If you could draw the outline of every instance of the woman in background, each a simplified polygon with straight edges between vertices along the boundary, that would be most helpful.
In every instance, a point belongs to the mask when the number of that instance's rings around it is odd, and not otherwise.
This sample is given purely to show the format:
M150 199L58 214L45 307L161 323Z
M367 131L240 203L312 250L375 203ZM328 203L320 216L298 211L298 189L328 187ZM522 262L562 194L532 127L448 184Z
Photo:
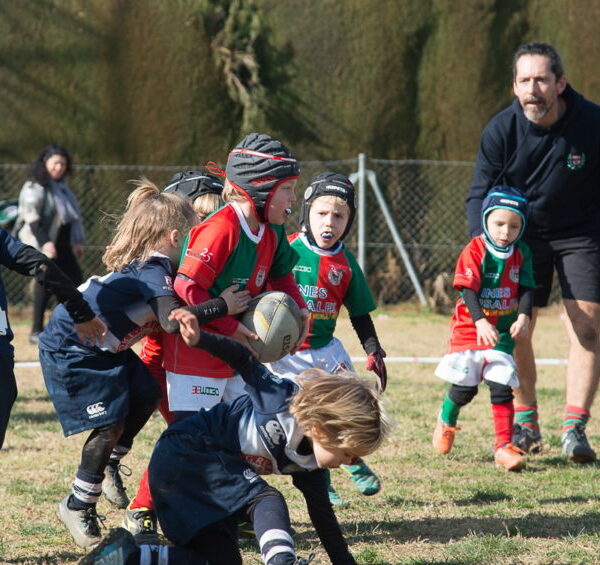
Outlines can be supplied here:
M84 235L81 216L75 195L68 186L66 178L71 173L71 158L66 149L58 145L50 145L43 149L31 166L27 180L21 190L19 198L19 215L16 234L19 240L39 250L55 262L77 287L82 281L82 274L78 262L83 256ZM49 297L48 291L37 282L34 287L33 300L33 321L29 341L34 344L38 344L38 336L44 327L44 316Z

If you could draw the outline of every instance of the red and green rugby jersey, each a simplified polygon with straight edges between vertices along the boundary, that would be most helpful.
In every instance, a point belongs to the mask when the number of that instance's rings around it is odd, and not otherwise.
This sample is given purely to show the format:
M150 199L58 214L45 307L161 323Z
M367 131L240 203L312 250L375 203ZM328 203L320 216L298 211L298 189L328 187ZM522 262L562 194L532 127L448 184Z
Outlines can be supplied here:
M289 237L292 249L300 256L293 270L293 275L309 310L310 329L307 338L300 349L318 349L328 344L333 337L337 320L342 304L347 308L350 316L360 316L373 311L376 307L364 275L353 254L340 243L330 250L324 250L310 244L303 233L295 233Z
M264 291L268 278L279 278L290 272L297 259L297 254L290 248L283 226L261 223L257 234L252 233L243 215L234 202L218 210L202 223L192 228L187 242L187 246L182 255L183 259L177 272L186 276L208 291L214 297L218 296L224 289L233 284L239 284L240 290L247 289L254 296Z
M235 203L230 203L215 212L199 225L192 227L178 272L193 280L197 285L209 292L212 297L216 297L227 287L237 283L241 289L248 289L253 297L265 291L268 279L282 277L290 272L297 259L297 253L290 248L283 226L261 223L257 234L252 233L242 213ZM164 341L170 345L165 350L165 368L176 373L199 375L210 377L228 377L233 375L233 370L225 363L200 349L187 347L178 334L167 334ZM220 334L217 326L210 323L205 328Z
M519 301L519 286L535 287L531 250L524 242L517 242L507 254L492 253L486 246L482 236L477 236L469 242L458 258L453 285L456 290L460 291L464 288L469 288L477 293L482 310L488 321L496 327L500 335L500 340L494 348L512 355L514 341L509 334L510 326L517 320ZM449 352L454 352L475 349L489 349L485 344L477 345L477 333L475 325L461 296L457 301L452 321Z

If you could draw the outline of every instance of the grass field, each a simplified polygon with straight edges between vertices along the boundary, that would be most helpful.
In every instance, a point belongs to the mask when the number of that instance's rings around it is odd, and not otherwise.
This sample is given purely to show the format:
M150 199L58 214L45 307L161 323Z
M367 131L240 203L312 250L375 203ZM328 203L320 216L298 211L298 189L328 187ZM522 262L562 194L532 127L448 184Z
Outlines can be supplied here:
M396 423L388 443L369 460L383 480L383 490L373 498L361 497L341 471L332 474L339 493L352 503L337 514L359 564L559 564L600 563L600 466L571 466L560 456L560 428L563 405L564 366L540 366L539 400L546 445L544 455L529 458L527 471L515 475L495 470L491 451L492 427L488 395L485 387L461 416L461 429L451 456L437 456L431 448L431 434L446 385L433 376L433 364L389 364L390 384L386 395L388 409ZM85 434L64 440L37 368L16 369L20 392L13 414L4 450L0 452L0 564L76 564L83 554L55 517L56 504L69 490ZM387 311L376 316L376 325L389 356L440 356L445 348L449 318L404 309ZM289 502L300 555L317 552L316 563L329 563L310 524L301 500L285 476L268 480L283 491ZM565 357L566 343L558 308L540 315L536 344L538 357ZM155 415L140 435L128 462L134 474L126 480L130 493L135 492L138 480L164 422ZM16 361L36 360L36 350L26 342L29 323L16 321ZM339 334L353 355L363 354L346 318L340 321ZM106 527L118 526L122 516L102 499L98 510L107 516ZM600 426L594 418L587 429L592 444L600 449ZM244 545L245 562L256 565L262 563L253 544Z

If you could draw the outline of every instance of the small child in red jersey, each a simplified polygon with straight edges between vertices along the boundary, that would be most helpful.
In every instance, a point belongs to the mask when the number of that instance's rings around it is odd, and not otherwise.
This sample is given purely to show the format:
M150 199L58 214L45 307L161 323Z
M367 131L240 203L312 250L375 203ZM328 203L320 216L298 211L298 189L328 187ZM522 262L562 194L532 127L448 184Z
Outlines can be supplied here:
M527 200L520 190L507 186L493 187L482 204L482 222L484 233L472 239L459 256L453 286L461 293L452 320L449 352L443 358L436 370L435 375L453 384L444 399L433 438L433 445L440 454L448 454L452 448L460 409L471 401L477 393L479 382L485 381L490 390L496 442L494 448L496 465L510 471L518 471L525 467L525 452L512 444L514 408L512 387L520 386L513 357L514 338L527 335L532 310L534 282L531 252L526 244L520 241L525 229Z

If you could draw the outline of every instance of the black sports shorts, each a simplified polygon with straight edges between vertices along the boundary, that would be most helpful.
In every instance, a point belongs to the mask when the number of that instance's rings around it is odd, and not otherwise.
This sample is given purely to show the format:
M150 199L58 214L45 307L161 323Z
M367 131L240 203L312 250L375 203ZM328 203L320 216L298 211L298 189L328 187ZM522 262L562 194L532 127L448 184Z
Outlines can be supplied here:
M572 299L600 303L600 237L582 236L548 241L539 239L525 238L532 251L536 288L534 302L535 307L547 306L551 290L554 269L556 269L563 299Z

